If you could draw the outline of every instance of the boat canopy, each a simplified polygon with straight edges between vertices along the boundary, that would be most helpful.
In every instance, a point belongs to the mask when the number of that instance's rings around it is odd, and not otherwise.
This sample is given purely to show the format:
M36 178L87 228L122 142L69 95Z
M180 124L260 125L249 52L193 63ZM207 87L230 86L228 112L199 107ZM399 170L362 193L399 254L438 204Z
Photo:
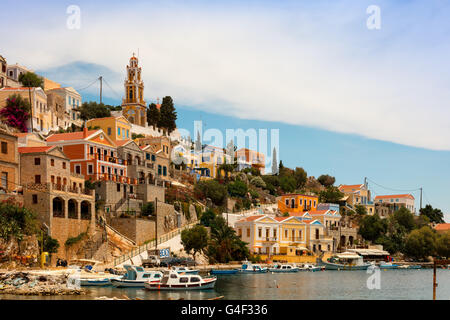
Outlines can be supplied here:
M373 249L347 249L353 253L356 253L362 256L382 256L389 255L389 252L383 250Z
M362 257L356 254L349 254L344 253L342 254L338 254L335 256L341 259L358 259Z

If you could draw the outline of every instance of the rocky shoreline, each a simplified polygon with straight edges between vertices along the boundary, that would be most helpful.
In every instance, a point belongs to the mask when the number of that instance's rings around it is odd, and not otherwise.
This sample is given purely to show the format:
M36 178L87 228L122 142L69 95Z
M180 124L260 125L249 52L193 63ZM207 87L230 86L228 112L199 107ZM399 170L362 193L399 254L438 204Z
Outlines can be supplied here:
M0 273L0 294L23 295L35 295L39 296L46 295L83 295L87 293L85 289L69 287L67 284L69 274L59 274L55 275L45 274L34 274L29 272L17 271Z

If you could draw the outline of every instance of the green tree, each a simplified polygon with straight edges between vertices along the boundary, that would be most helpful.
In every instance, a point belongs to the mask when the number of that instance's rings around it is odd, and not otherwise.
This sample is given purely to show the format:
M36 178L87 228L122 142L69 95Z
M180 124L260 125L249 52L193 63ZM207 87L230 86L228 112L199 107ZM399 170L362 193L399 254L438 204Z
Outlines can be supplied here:
M232 260L243 260L249 258L249 252L245 242L240 239L232 228L228 226L224 218L218 215L211 223L211 239L208 246L207 253L209 259L211 263L220 262L228 262Z
M334 186L328 186L327 188L319 193L319 202L324 203L336 203L341 200L344 195L342 192L340 192L338 188Z
M214 220L216 216L215 212L211 209L208 209L201 215L200 222L203 226L209 227L210 226L212 221Z
M37 87L41 87L43 89L44 82L43 79L36 74L32 72L27 72L20 75L18 80L24 87L28 87L29 99L30 106L32 101L31 96L31 88ZM33 118L33 110L34 109L30 108L30 114L32 120ZM31 131L33 131L33 121L31 121Z
M163 98L162 103L160 109L160 119L158 125L158 127L165 128L167 129L169 134L176 128L177 111L176 113L174 105L172 98L169 96L167 96Z
M300 167L296 167L294 173L294 177L296 181L296 187L299 188L303 188L306 183L307 179L307 173L304 169Z
M322 175L317 178L317 181L321 184L326 187L334 185L335 181L335 177L331 176L327 174L326 175Z
M430 227L426 226L419 229L413 230L406 239L405 248L404 253L408 256L416 259L421 260L425 259L426 257L434 255L436 251L436 235Z
M201 225L197 225L190 229L186 229L181 232L181 242L183 246L185 251L189 254L192 252L193 259L195 260L196 254L203 251L207 247L208 243L208 233L205 227Z
M91 101L89 102L84 102L80 108L79 107L80 114L80 118L83 120L87 120L97 118L111 117L111 112L107 105L102 104L104 103L99 104L96 102Z
M377 215L379 214L375 214L371 216L366 215L362 217L360 223L358 232L365 240L374 241L381 237L385 233L387 229L386 223Z
M195 184L194 189L194 193L197 198L203 199L210 198L213 203L218 206L224 205L227 197L228 192L226 187L215 180L206 180L204 181L200 181Z
M147 202L142 206L141 215L144 216L150 216L154 215L155 209L154 202Z
M157 104L151 103L147 109L147 121L149 126L151 126L156 127L160 121L161 114L156 105Z
M393 217L397 222L402 229L403 227L406 232L409 232L414 229L416 225L414 220L414 216L407 208L403 207L400 208L400 209L394 212Z
M53 238L49 236L46 236L44 241L43 248L44 252L47 252L51 254L53 253L57 253L60 246L58 240Z
M281 176L279 182L281 189L286 193L294 192L296 188L297 184L297 183L294 177L292 176Z
M24 236L29 235L35 234L37 231L37 222L35 213L27 208L23 207L16 203L12 200L7 200L7 201L0 203L0 238L1 238L7 241L11 238L15 238L20 241Z
M236 180L235 182L228 184L228 190L229 194L233 197L245 197L248 191L247 185L243 182L239 180Z
M443 213L440 209L436 208L433 208L431 205L427 204L424 208L420 209L420 216L426 216L429 220L430 222L435 223L443 223L445 222L443 218Z
M366 215L367 213L367 208L365 206L361 205L356 205L355 208L356 214L361 217Z
M253 177L250 181L251 184L257 187L264 188L266 187L266 183L264 181L260 176L255 176L257 177Z
M32 72L25 72L27 73L22 73L19 77L19 82L25 87L33 88L34 87L40 87L44 90L44 83L43 78Z
M450 258L450 231L448 231L441 234L437 234L436 245L436 252L438 256L445 258Z

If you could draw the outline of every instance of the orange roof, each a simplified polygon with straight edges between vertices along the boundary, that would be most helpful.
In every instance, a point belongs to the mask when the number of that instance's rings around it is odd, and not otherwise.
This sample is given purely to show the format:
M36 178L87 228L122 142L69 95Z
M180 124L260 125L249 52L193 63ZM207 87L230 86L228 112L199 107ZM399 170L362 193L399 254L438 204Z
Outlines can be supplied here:
M27 90L30 88L28 87L5 87L1 89L0 90L9 91L23 90ZM33 89L36 87L31 87L31 89Z
M122 146L128 143L129 142L133 141L129 139L125 140L118 140L115 142L117 146Z
M437 231L450 231L450 223L441 223L439 224L438 224L433 228Z
M258 215L254 216L250 216L240 220L237 222L252 221L256 220L262 217L264 216L262 215Z
M76 140L80 140L84 139L84 132L82 131L78 131L80 132L64 133L58 134L54 134L50 136L45 140L49 142L59 141ZM100 129L96 130L90 130L87 132L87 136L89 136L94 133L100 130Z
M383 199L400 198L408 198L414 200L415 198L410 194L400 194L396 195L385 195L377 196L376 195L375 200L379 199Z
M41 146L37 147L20 147L18 148L18 152L23 154L30 153L35 153L46 152L56 147L57 146Z
M344 189L351 189L362 188L360 187L364 184L357 184L355 185L342 185L338 187L339 190Z
M296 196L309 197L314 198L318 198L318 196L314 195L306 195L302 194L286 193L288 194L284 194L280 196L283 197L290 196L288 197Z
M20 137L25 137L29 134L32 134L30 133L25 133L19 132L21 133L13 133L13 135L15 135L17 137L22 138Z
M330 210L318 210L314 211L308 212L309 214L314 215L321 215L326 213Z
M274 219L278 221L282 221L290 217L275 217Z

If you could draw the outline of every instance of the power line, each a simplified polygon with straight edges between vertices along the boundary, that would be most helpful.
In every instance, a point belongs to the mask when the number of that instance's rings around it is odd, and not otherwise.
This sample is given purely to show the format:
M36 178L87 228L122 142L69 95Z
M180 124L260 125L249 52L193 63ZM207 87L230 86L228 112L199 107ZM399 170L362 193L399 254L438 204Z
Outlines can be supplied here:
M106 84L116 96L120 98L121 96L118 94L117 93L109 84L105 78L103 78L103 79Z
M420 189L421 188L413 189L397 189L386 187L377 183L374 181L368 178L367 179L367 180L376 185L384 189L391 190L391 191L404 192L408 192L419 191Z
M97 77L94 81L85 87L78 89L75 90L77 91L81 91L86 89L90 87L99 80L98 79Z

